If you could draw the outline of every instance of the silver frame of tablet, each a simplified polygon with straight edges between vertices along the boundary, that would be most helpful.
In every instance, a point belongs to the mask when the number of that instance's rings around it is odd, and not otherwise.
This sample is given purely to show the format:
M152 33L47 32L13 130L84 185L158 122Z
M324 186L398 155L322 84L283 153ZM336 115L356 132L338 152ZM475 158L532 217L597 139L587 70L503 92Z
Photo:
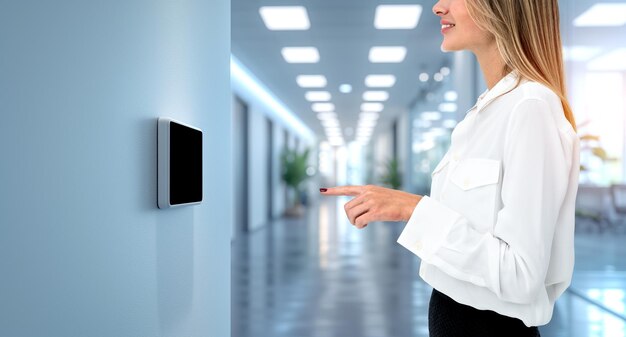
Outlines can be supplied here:
M189 125L167 117L158 117L157 154L158 177L157 188L157 204L160 209L199 204L202 202L203 196L200 201L188 203L172 205L170 203L170 130L171 123L176 123L183 126L200 131L202 133L201 129Z

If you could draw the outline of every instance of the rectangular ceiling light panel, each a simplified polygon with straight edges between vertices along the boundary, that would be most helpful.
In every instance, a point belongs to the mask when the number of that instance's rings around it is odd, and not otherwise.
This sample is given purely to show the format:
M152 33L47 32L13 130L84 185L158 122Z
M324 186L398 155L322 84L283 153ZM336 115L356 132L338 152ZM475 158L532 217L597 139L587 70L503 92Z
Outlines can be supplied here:
M286 62L291 63L319 63L320 57L318 49L314 47L286 47L281 50L282 55Z
M321 88L326 86L327 84L327 80L325 76L321 75L300 75L298 76L297 76L296 80L299 86L303 88Z
M324 120L326 121L321 121L321 125L325 127L335 127L335 128L340 126L340 125L339 121L335 120Z
M369 61L373 63L399 63L403 62L406 56L407 52L406 47L400 46L394 46L392 47L371 47L369 54Z
M323 102L330 101L331 99L331 95L329 92L325 91L309 91L305 93L305 96L306 100L313 102Z
M437 111L430 111L426 112L422 112L421 114L421 118L424 120L431 121L436 121L441 119L443 117L442 116L441 112Z
M389 97L389 96L388 92L384 91L367 91L363 93L363 100L366 101L373 101L378 102L387 101Z
M336 109L335 108L334 104L330 103L315 103L313 104L312 105L312 110L316 112L332 112Z
M395 85L396 79L397 78L393 75L368 75L365 79L365 85L368 87L391 87Z
M375 112L362 112L359 114L359 118L362 120L378 120L379 118L379 113Z
M378 29L413 29L417 26L422 10L422 5L380 5L376 7L374 25Z
M380 112L384 109L384 105L381 103L373 103L369 102L371 103L363 103L361 106L361 111L368 112Z
M301 6L264 6L259 9L259 12L266 26L270 30L308 30L310 27L310 23L308 13L305 7Z
M320 121L325 120L335 120L339 118L335 112L323 112L317 114L317 117Z
M444 112L456 112L458 108L457 104L453 102L446 102L445 103L441 103L438 107L439 111Z
M626 3L596 3L586 11L576 18L573 22L574 26L581 27L619 26L626 24Z

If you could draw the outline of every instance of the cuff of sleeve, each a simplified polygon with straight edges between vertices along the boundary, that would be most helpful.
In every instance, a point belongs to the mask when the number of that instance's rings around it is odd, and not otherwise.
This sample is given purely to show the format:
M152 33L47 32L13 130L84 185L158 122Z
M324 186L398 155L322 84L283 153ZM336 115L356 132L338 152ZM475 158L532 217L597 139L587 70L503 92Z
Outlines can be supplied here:
M427 196L423 196L413 212L410 218L397 241L401 245L428 263L431 256L444 244L446 237L456 222L460 219L460 215L455 211L435 200Z

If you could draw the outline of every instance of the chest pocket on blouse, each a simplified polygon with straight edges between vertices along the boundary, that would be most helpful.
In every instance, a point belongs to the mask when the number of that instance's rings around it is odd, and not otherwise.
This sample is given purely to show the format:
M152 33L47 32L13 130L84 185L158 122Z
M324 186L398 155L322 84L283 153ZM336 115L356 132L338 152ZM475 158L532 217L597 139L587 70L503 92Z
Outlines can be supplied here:
M462 159L449 175L449 183L445 191L445 203L456 210L467 218L474 228L482 232L492 231L496 216L501 183L501 162L497 160L477 158Z

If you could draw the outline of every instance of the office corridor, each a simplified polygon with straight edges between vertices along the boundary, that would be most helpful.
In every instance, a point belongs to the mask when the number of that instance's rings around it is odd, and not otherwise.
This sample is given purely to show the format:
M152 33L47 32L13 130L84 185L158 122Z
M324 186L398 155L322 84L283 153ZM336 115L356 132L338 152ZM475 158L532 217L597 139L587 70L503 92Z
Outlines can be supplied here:
M304 217L293 219L279 219L258 230L242 236L232 243L232 337L389 337L428 336L427 312L431 288L418 277L419 259L395 242L403 227L403 223L375 223L362 230L354 229L345 218L342 205L349 199L329 199L313 205ZM584 233L577 235L577 259L573 287L557 303L551 324L540 328L543 337L625 336L624 307L625 263L617 257L626 255L616 250L624 250L622 235L603 235L601 241L596 237L601 234ZM585 287L592 283L595 288Z

